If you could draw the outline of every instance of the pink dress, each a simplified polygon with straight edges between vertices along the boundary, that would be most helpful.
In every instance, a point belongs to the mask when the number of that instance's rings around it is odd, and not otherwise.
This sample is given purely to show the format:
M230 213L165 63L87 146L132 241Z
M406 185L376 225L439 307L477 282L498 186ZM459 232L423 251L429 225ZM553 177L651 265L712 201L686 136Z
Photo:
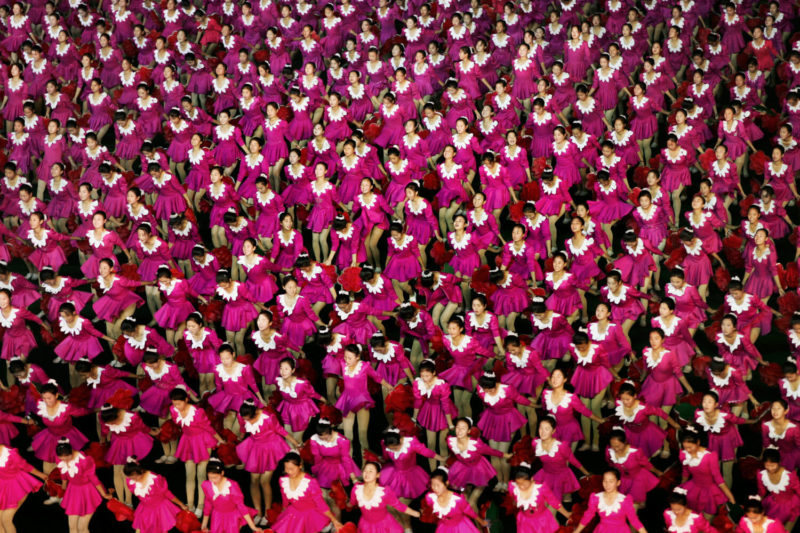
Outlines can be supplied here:
M658 478L649 471L652 467L645 453L630 445L624 456L619 456L610 446L606 451L606 461L610 466L619 470L621 475L620 492L630 496L634 503L642 503L646 501L648 492L654 489L659 483Z
M121 422L117 424L109 424L102 422L101 427L101 435L109 440L109 446L105 456L106 461L113 465L127 465L127 458L132 456L145 458L150 452L153 445L153 437L149 434L150 428L145 425L138 414L126 411Z
M226 370L221 362L214 368L216 392L209 397L208 404L220 413L226 413L231 410L238 411L244 401L248 399L256 400L256 395L259 391L252 371L252 367L238 362L234 362L232 370Z
M283 379L276 378L277 387L281 395L281 401L278 406L277 410L285 424L290 426L291 431L305 431L313 417L320 411L314 400L323 400L308 381L297 378L289 386L285 386Z
M152 381L152 385L140 394L141 401L140 406L147 412L160 418L170 418L171 402L169 398L169 394L176 386L181 385L186 386L177 366L168 362L164 362L161 370L157 371L143 364L143 366L146 376Z
M103 351L103 349L98 340L104 335L94 327L89 320L79 316L71 327L63 317L59 317L59 329L65 336L63 340L57 345L54 351L61 359L70 362L74 362L83 357L93 359Z
M698 513L690 512L689 516L681 527L676 524L676 514L669 509L666 509L663 514L665 523L668 533L709 533L715 531L710 526L703 515Z
M581 398L592 399L605 390L614 379L610 371L610 364L607 356L599 345L591 343L585 355L578 352L574 345L569 346L572 358L577 364L571 380L576 394Z
M403 533L403 528L399 523L389 512L387 507L391 507L400 512L404 512L409 508L400 501L391 488L378 486L370 499L366 498L363 484L357 484L352 488L350 500L351 504L360 508L361 514L358 524L358 533Z
M781 465L790 470L796 470L800 465L800 426L790 421L784 431L780 435L777 431L772 420L761 424L762 444L765 449L769 446L773 446L777 447L781 455Z
M450 335L444 335L443 340L445 350L451 355L453 362L451 367L440 373L441 378L445 380L452 386L468 390L473 390L472 378L477 378L485 361L481 358L491 358L493 353L479 344L477 340L467 335L462 336L460 343L456 347Z
M454 418L458 416L458 412L451 398L451 386L442 379L436 378L429 388L420 377L413 381L412 390L414 397L414 409L419 410L417 418L419 425L430 431L441 431L448 428L446 414Z
M419 442L416 437L402 437L400 449L395 451L383 445L383 454L386 464L381 471L380 483L401 498L415 499L425 492L428 485L428 474L417 463L417 456L420 455L429 459L434 457L435 453Z
M543 404L548 415L553 416L556 420L557 424L555 436L559 441L569 445L574 442L581 441L584 437L579 423L575 416L576 412L581 415L586 417L590 417L592 413L580 400L576 394L565 392L560 402L556 404L553 399L552 390L545 390L542 395L543 399Z
M533 483L529 497L524 498L516 482L510 481L508 485L508 491L517 509L516 522L518 533L554 533L559 530L559 525L547 506L557 509L563 504L555 497L546 484Z
M77 429L73 425L73 416L81 416L88 414L88 410L75 407L65 402L60 402L55 415L50 415L43 401L38 401L37 406L37 413L46 427L33 437L32 446L35 454L40 460L53 463L57 462L57 457L55 451L59 439L67 438L74 449L80 450L89 440Z
M710 514L715 514L720 506L728 500L719 487L724 481L720 473L719 458L715 452L707 450L699 450L696 457L692 457L684 451L680 451L679 457L682 464L682 477L688 480L680 485L687 493L688 506L695 511Z
M172 501L176 497L169 490L166 479L162 476L149 471L141 482L136 482L131 479L126 479L126 483L129 489L138 499L139 503L134 512L133 528L140 531L168 531L175 526L176 519L179 509Z
M682 376L682 365L678 361L675 354L670 351L662 351L660 359L654 361L651 348L647 347L643 351L643 356L646 364L647 374L641 390L641 395L648 404L655 406L671 406L675 404L677 396L682 393L682 388L678 378Z
M340 397L336 402L335 406L346 416L350 413L355 413L362 409L372 409L375 405L374 400L369 393L367 382L368 378L378 383L382 380L381 376L367 363L363 361L359 361L351 372L342 360L341 367L344 386Z
M58 461L57 466L63 478L67 483L63 498L60 504L68 516L84 516L93 514L103 500L96 486L102 485L95 473L95 461L78 451L76 457L69 461Z
M284 509L276 521L271 527L277 533L317 533L329 525L331 520L324 514L330 510L327 504L323 499L320 487L315 479L306 474L296 487L292 490L289 476L284 476L279 479Z
M580 524L584 526L588 525L597 514L600 523L593 530L598 533L614 533L628 529L628 522L634 530L641 530L643 526L637 516L631 496L618 493L615 498L614 502L610 505L606 503L605 495L602 491L591 495L589 499L588 508L581 519Z
M339 481L343 484L350 484L350 475L361 476L361 471L351 457L351 444L349 440L339 433L333 433L333 441L325 441L317 435L312 435L310 442L310 448L314 461L312 470L322 488L330 488L333 482Z
M175 457L182 461L192 461L196 463L207 462L210 456L209 450L215 446L217 442L214 437L215 433L204 411L200 408L190 404L187 413L184 417L174 406L168 407L173 422L181 428L181 435L175 453Z
M519 394L513 386L505 384L498 384L495 395L490 395L481 387L477 387L477 392L485 407L478 422L477 427L481 429L484 438L498 442L511 442L512 438L516 431L526 423L526 418L517 410L517 405L530 405L530 400Z
M244 497L237 482L227 479L223 479L221 488L210 481L204 481L201 486L205 497L205 503L203 509L203 516L211 516L209 532L214 533L238 533L246 523L244 515L256 516L256 511L247 507L244 502Z
M665 431L652 421L649 417L657 417L666 420L666 415L663 410L638 401L631 415L626 414L623 404L618 399L615 409L615 414L625 431L627 441L634 447L641 450L645 458L651 457L661 449L666 436Z
M288 337L290 344L296 346L303 346L307 336L312 335L316 332L316 323L319 319L313 310L308 300L299 294L290 308L285 294L277 297L278 313L282 320L281 329L281 333Z
M2 312L0 312L0 328L4 333L2 347L0 354L0 358L7 361L16 356L30 353L37 345L32 333L28 327L26 321L34 322L42 326L42 321L35 315L26 309L12 307L8 317L3 316Z
M246 421L240 418L240 426L249 436L236 446L237 455L242 459L246 471L256 474L274 471L285 454L289 452L289 447L284 438L288 435L275 416L264 410L258 415L258 419L254 421Z
M221 322L222 327L229 331L238 331L247 328L248 324L257 317L258 312L254 304L256 301L247 289L244 283L233 281L233 288L230 292L218 287L216 291L216 295L226 302L223 310Z
M22 500L39 489L43 483L31 474L33 467L24 460L16 449L4 445L0 450L0 510L9 510L17 508Z
M769 517L784 523L792 522L800 516L800 483L796 473L790 470L784 469L781 474L780 480L776 483L772 482L767 471L762 469L756 477L758 488L758 493L761 497L766 513Z
M436 531L438 533L479 533L479 531L472 521L477 516L470 506L466 499L462 495L454 493L450 493L450 500L444 509L439 503L437 496L433 493L427 493L424 498L433 511L433 513L438 520Z
M563 500L564 496L579 489L580 485L571 469L570 464L578 469L581 465L575 457L570 448L569 444L556 440L552 441L549 451L545 450L540 439L534 439L533 446L535 456L541 461L542 467L534 476L534 480L547 486L559 502Z

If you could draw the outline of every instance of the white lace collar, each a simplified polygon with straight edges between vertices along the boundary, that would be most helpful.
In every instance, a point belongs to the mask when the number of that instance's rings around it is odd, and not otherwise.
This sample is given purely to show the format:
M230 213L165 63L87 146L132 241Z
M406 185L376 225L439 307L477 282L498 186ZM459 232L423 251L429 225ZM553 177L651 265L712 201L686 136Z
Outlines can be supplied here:
M725 413L718 411L717 417L714 423L712 424L708 421L704 411L698 410L695 414L695 422L701 426L707 433L712 433L719 434L725 425Z
M774 483L770 480L769 473L765 470L760 471L760 478L762 483L767 490L772 493L781 493L789 486L790 480L790 473L785 469L783 469L780 480L776 483Z
M286 395L292 398L298 398L297 386L306 381L297 378L293 379L289 385L287 386L284 379L279 376L276 380L277 386L279 390L282 394Z
M58 277L58 282L56 286L52 286L43 282L42 286L44 291L50 294L58 294L64 287L66 283L66 279L63 277Z
M395 249L399 251L405 250L408 246L413 240L413 236L407 234L403 236L402 240L398 243L396 239L392 238L391 243Z
M392 459L397 460L401 456L408 452L410 448L414 438L408 437L402 437L401 440L400 448L396 451L389 448L385 446L385 450L388 455L392 457Z
M223 478L220 486L212 482L211 484L213 492L213 499L215 500L219 497L229 496L230 492L232 483L228 478Z
M327 448L334 448L338 446L338 441L342 438L340 434L336 433L332 441L324 440L317 434L312 435L311 440L321 446Z
M264 423L269 417L269 415L263 411L259 415L258 420L254 422L246 421L244 425L246 432L252 434L256 434L260 432L262 427Z
M732 312L737 315L746 312L750 310L751 304L751 300L752 296L746 293L743 298L742 303L737 303L732 295L726 295L725 300Z
M68 461L59 461L57 466L62 475L67 475L71 477L75 477L79 472L78 463L86 457L80 452L77 452L75 456L72 460Z
M620 401L616 401L615 413L618 418L624 422L629 423L634 423L637 416L639 412L645 409L645 405L640 402L637 405L632 411L632 415L627 415L624 406Z
M234 361L233 367L230 371L226 369L222 363L218 364L215 368L218 376L224 382L238 382L243 373L245 366L244 364Z
M445 381L439 378L435 378L430 387L428 387L422 378L416 378L415 382L421 395L430 398L433 390L440 385L445 384Z
M9 458L10 454L9 448L3 445L0 449L0 468L5 467Z
M71 327L63 317L59 316L59 327L60 331L66 335L78 336L81 333L84 319L80 316L76 317L75 323Z
M458 502L461 497L456 494L451 492L450 495L449 500L446 506L442 506L439 502L438 498L435 494L431 493L432 509L434 514L435 514L441 519L449 515L452 510L457 506Z
M232 284L232 290L228 291L219 286L218 286L216 290L216 294L220 296L224 300L229 302L234 301L238 298L238 294L239 282L233 281Z
M291 489L291 479L287 476L282 477L280 480L281 487L288 500L298 500L304 496L310 484L310 478L306 475L304 475L303 479L300 481L295 489Z
M37 405L37 413L41 418L46 419L52 422L67 412L68 406L67 402L59 402L59 404L54 415L50 415L45 404L43 400L40 400Z
M363 366L363 361L358 361L354 368L351 370L349 366L344 366L344 373L346 377L352 378L356 377L360 372Z
M151 380L155 381L159 380L169 373L170 369L170 365L166 362L163 362L162 368L158 371L148 366L144 366L146 371Z
M371 499L366 499L363 484L357 484L355 488L355 495L359 508L367 510L372 509L380 506L384 495L385 489L379 485L376 485Z
M175 411L175 421L183 427L187 427L191 425L194 419L197 409L194 405L189 405L187 412L185 416L180 413L176 408Z
M545 450L542 444L542 439L535 439L535 446L534 448L536 457L540 457L547 456L551 458L555 457L561 445L561 442L557 440L553 440L551 445L549 451Z
M531 490L530 495L526 498L522 496L520 489L516 482L511 482L512 492L515 498L517 507L526 511L538 508L539 493L541 485L535 482L531 482Z
M383 290L384 284L384 280L382 276L378 276L377 281L373 284L367 281L363 283L363 285L367 291L371 294L379 294Z
M127 411L123 412L123 417L119 424L107 424L109 431L115 434L120 434L125 432L130 426L132 422L133 418L133 414ZM99 378L100 371L103 368L98 368L98 380Z
M781 440L785 438L788 433L790 429L795 427L795 424L788 420L786 426L784 429L783 433L779 434L776 432L776 428L774 426L774 420L765 423L765 425L769 430L769 438L773 440Z
M561 400L558 404L554 403L553 398L553 390L546 390L543 394L547 411L551 413L555 413L560 408L566 408L570 405L572 398L572 394L565 391Z
M696 456L692 456L692 455L684 451L684 457L681 464L691 467L695 467L699 466L702 461L704 457L710 453L708 450L701 450L697 452Z
M465 450L461 450L459 446L457 436L448 437L448 445L452 452L463 459L469 459L472 455L473 452L477 452L477 446L478 442L476 439L468 438L467 441L467 446Z
M506 398L506 391L509 385L501 384L496 384L496 393L493 395L488 394L483 388L479 386L478 391L483 393L483 401L489 406L493 406L502 400Z
M622 504L626 497L623 493L618 493L610 505L606 501L604 492L596 493L598 501L598 512L606 516L609 516L620 511Z

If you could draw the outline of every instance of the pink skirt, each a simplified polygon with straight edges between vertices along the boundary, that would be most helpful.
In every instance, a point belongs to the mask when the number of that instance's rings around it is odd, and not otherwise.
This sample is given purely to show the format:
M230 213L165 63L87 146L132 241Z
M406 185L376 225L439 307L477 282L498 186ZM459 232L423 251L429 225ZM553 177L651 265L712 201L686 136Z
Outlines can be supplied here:
M175 454L175 457L182 461L192 461L196 463L207 461L210 457L209 449L216 447L216 441L209 433L203 432L195 435L185 433L180 437Z
M251 473L259 473L270 472L275 470L279 462L290 450L289 446L280 435L275 434L269 438L256 440L254 437L248 437L236 446L237 455L242 459L245 470Z
M61 359L70 362L74 362L83 357L87 357L92 360L104 351L97 338L92 336L81 339L71 335L67 335L56 347L54 351Z
M306 398L300 401L293 400L288 402L285 398L280 404L277 409L284 424L288 424L293 432L301 431L305 431L314 416L319 413L319 409L312 400Z
M44 462L57 463L58 461L55 451L59 439L64 438L68 439L73 449L80 450L88 443L88 439L77 429L72 427L65 434L59 435L55 435L48 427L41 431L34 436L31 443L36 457Z
M64 509L67 516L84 516L93 514L102 501L102 499L96 487L90 483L78 484L68 480L64 496L61 502L61 507Z
M464 488L468 485L472 485L476 487L484 487L488 485L489 481L496 476L496 471L485 457L480 457L477 464L469 466L457 460L450 468L449 479L451 485L456 488Z
M414 464L411 468L402 471L391 464L384 467L381 471L380 481L381 485L388 487L395 493L398 498L403 498L414 499L420 496L427 490L429 477L425 470L418 465Z
M110 440L109 448L105 456L106 461L114 465L126 465L128 457L134 456L140 458L145 458L151 451L153 444L153 437L145 433L137 432L131 436L129 435L114 437L113 434Z
M316 462L312 467L312 471L321 487L329 489L334 481L340 481L345 485L350 484L350 474L358 476L362 475L360 470L351 457L346 456L339 458L323 458L323 460Z
M175 504L168 500L163 498L157 500L153 498L149 498L144 500L140 500L139 504L135 510L132 526L134 530L156 532L169 531L176 525L176 516L180 510Z
M4 510L13 509L19 506L21 500L31 493L35 492L42 486L42 482L27 472L19 472L12 482L0 483L0 510Z
M571 493L578 490L580 486L573 472L567 467L557 473L550 473L543 469L538 471L534 476L534 480L547 486L559 501L563 500L564 495Z
M483 438L499 442L505 442L510 443L515 432L526 423L527 419L516 409L512 409L503 414L496 414L488 410L483 412L477 426L481 430Z

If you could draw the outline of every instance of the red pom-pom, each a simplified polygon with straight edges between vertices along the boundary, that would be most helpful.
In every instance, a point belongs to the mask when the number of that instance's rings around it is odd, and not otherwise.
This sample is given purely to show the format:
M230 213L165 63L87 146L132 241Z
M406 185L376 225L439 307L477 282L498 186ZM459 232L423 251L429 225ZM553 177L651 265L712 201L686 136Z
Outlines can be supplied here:
M711 360L711 357L707 356L697 356L692 361L692 367L694 375L701 378L704 377Z
M56 467L49 475L44 484L44 488L49 495L53 497L63 497L64 491L61 484L62 478L60 470Z
M0 391L0 410L6 413L13 414L20 414L24 409L24 395L21 390L19 385L14 385L5 391Z
M219 458L225 466L232 466L241 464L241 460L236 451L236 445L232 443L227 442L223 444L220 444L217 448L217 454Z
M219 247L214 249L210 252L217 260L221 267L227 269L231 268L232 262L232 255L230 250L226 247Z
M590 476L584 477L579 480L580 488L578 492L579 496L583 500L587 502L591 494L602 491L602 480L603 476L599 475L592 475Z
M541 191L541 186L539 181L531 181L523 184L520 195L520 199L525 202L530 201L536 202L540 199L542 190Z
M519 222L523 215L523 209L526 202L524 201L519 201L509 207L509 217L515 222Z
M161 426L157 435L158 440L163 443L169 442L175 440L179 437L181 432L179 427L176 423L171 420L168 420Z
M750 194L739 202L741 217L746 218L749 207L755 203L756 199L754 195Z
M310 440L301 446L298 450L298 452L304 462L313 465L315 461L313 455L311 451Z
M486 295L488 299L497 289L497 286L489 281L489 273L490 269L488 265L483 265L474 271L470 283L470 288L479 293Z
M715 151L711 148L709 148L698 157L698 161L699 161L703 169L707 172L710 170L712 165L716 159Z
M130 389L117 389L111 397L106 402L118 409L129 409L133 406L134 400L132 392Z
M778 298L779 312L785 316L790 316L800 308L800 297L795 291L789 291Z
M105 468L111 466L106 460L105 456L108 450L108 445L99 443L95 441L90 443L89 446L85 449L84 453L93 459L97 468Z
M342 271L338 278L338 281L343 290L350 292L359 292L363 290L362 281L360 277L361 267L348 267Z
M454 251L446 249L443 242L437 240L433 245L431 251L431 257L433 258L437 265L441 266L448 263L452 259L454 255Z
M647 187L646 178L652 168L644 166L638 166L634 171L633 179L636 186L643 188ZM634 203L638 205L638 199Z
M514 444L512 451L513 455L509 462L513 466L518 466L524 462L530 464L532 463L535 457L533 452L532 441L531 437L529 435L525 435L524 437Z
M676 486L680 479L680 470L672 465L664 471L659 481L658 487L663 490L669 492Z
M547 167L547 161L546 157L538 157L533 160L533 163L531 169L534 177L540 178L542 174Z
M106 505L108 509L114 516L117 521L132 521L134 517L134 510L126 505L122 502L116 499L106 500Z
M782 367L779 363L773 362L766 365L762 365L757 368L762 381L767 387L776 387L778 383L784 376Z
M724 266L720 266L715 269L714 274L714 280L719 289L723 292L726 292L729 284L732 278L730 272Z
M276 522L282 511L282 508L280 504L276 502L269 508L265 514L270 524Z
M332 482L330 491L329 495L331 499L339 509L344 510L348 509L348 497L343 485L341 481L337 479Z
M365 463L367 462L371 462L380 463L380 459L378 455L371 451L372 450L365 449L362 454Z
M200 529L201 524L195 514L187 510L185 511L180 511L176 516L176 528L183 533L190 533Z
M347 522L336 532L339 533L357 533L357 529L356 525L352 522Z
M224 304L221 300L209 300L207 304L201 304L197 307L199 311L208 322L217 322L221 321Z
M333 426L338 426L342 421L342 413L334 406L330 404L323 404L320 408L320 418L324 418L330 421Z
M759 175L764 174L765 166L770 160L766 154L763 151L759 150L750 156L749 168L754 172Z
M312 364L311 361L305 358L301 358L296 361L296 367L295 374L299 377L308 381L312 383L316 382L317 373Z
M404 436L408 437L417 435L418 431L418 427L407 413L399 412L394 415L393 424L400 432Z
M403 412L413 407L414 399L411 385L401 384L396 387L393 391L388 394L384 402L385 410L387 412Z
M126 263L120 267L119 272L121 276L127 279L139 282L141 278L138 271L138 267L131 263Z
M422 183L423 188L433 191L438 191L441 186L440 180L438 174L434 172L429 172L423 176Z
M88 403L90 396L90 390L87 384L83 384L71 390L69 396L69 400L70 404L80 407L86 407Z
M427 498L423 498L421 502L420 513L421 514L420 519L421 522L429 524L434 524L438 522L438 520L434 514L432 507ZM453 458L452 454L450 457Z
M687 254L687 253L684 247L679 247L672 252L664 263L667 268L672 269L683 262Z

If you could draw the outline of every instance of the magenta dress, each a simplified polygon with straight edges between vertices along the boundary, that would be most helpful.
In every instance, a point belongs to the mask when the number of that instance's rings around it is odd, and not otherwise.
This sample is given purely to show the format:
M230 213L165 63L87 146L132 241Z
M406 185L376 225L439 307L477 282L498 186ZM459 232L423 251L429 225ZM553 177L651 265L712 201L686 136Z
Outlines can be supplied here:
M575 276L568 272L564 271L561 278L555 282L553 272L548 272L545 276L545 285L550 294L546 301L547 308L565 316L570 316L581 307L580 297L578 291L577 281Z
M188 298L196 298L199 296L185 279L174 279L170 284L166 285L159 282L158 285L165 298L165 301L161 308L155 313L154 317L156 321L162 328L175 330L179 328L181 324L185 322L187 317L196 310Z
M557 509L562 505L546 485L534 482L529 496L524 499L516 482L510 481L508 485L508 492L517 509L516 517L517 531L521 533L554 533L559 530L559 525L547 506Z
M324 514L330 510L323 498L319 484L315 479L306 474L294 490L291 486L290 477L282 476L279 481L284 508L277 520L271 527L277 533L317 533L329 525L331 520Z
M633 447L641 450L647 459L660 450L666 436L665 431L649 419L651 417L658 417L666 420L666 415L662 409L647 405L640 401L634 409L632 415L627 415L621 402L617 400L615 411L616 416L625 430L626 438Z
M681 369L683 365L679 362L675 354L670 351L663 351L659 360L655 361L652 356L652 349L648 347L643 350L643 355L647 368L647 375L641 389L641 395L648 404L655 406L671 406L675 404L677 396L683 392L678 378L683 375Z
M291 349L297 349L297 347L291 345L287 337L275 331L268 342L263 339L261 331L252 331L251 338L260 352L257 359L253 364L254 369L264 378L265 383L271 384L279 375L279 364L282 359L288 357L292 357L289 351Z
M497 473L485 456L502 457L504 453L491 447L478 438L469 438L466 450L461 450L455 436L447 437L447 444L448 448L455 458L455 463L450 467L449 482L455 488L465 488L469 485L477 487L485 487Z
M114 232L103 230L100 240L95 239L94 231L90 229L86 234L89 244L91 248L91 252L85 263L81 266L81 270L87 278L97 277L98 273L98 266L101 259L107 258L112 260L115 266L118 264L114 253L114 247L117 246L121 248L125 246L118 234Z
M785 378L780 380L779 384L781 392L781 397L786 400L789 405L789 418L796 423L800 423L800 386L794 386Z
M104 335L94 327L89 320L79 316L74 325L70 326L63 317L59 317L59 329L64 334L64 338L55 348L55 352L57 356L66 361L73 363L84 356L92 360L104 351L98 340Z
M668 533L704 533L702 532L712 531L712 529L702 514L695 513L690 511L689 516L681 527L675 524L676 520L676 515L670 509L666 509L663 514L665 523Z
M375 326L369 319L370 317L377 316L381 314L378 310L371 308L362 302L352 302L350 311L346 313L337 306L334 306L334 310L338 318L341 322L337 325L333 327L333 331L349 338L360 344L368 344L370 337L378 330Z
M355 369L351 372L343 361L341 365L342 369L342 376L344 385L341 395L334 405L346 416L351 413L355 413L362 409L370 409L375 406L374 400L369 393L367 383L368 377L377 383L380 383L381 379L380 375L367 363L363 361L358 361Z
M472 391L473 387L472 378L478 378L481 372L482 366L485 362L484 358L489 358L493 356L492 351L483 347L477 340L467 335L462 336L460 344L456 346L450 335L444 335L443 340L445 350L450 354L453 360L452 366L440 373L441 378L445 380L452 386Z
M644 308L640 300L648 296L623 283L620 283L621 286L618 293L614 294L607 286L601 288L601 299L610 306L612 315L615 321L622 323L627 320L637 320L644 312Z
M229 292L217 286L216 293L225 303L222 315L221 324L224 329L231 331L238 331L246 328L250 322L257 317L258 312L254 304L256 300L249 292L244 283L233 281L233 290Z
M762 443L765 449L769 446L773 446L777 447L781 455L781 465L790 470L796 470L800 465L800 427L796 424L790 421L782 434L777 432L773 421L763 422L761 427Z
M60 504L67 516L84 516L93 514L103 500L96 486L102 485L95 473L95 463L93 459L86 456L79 451L72 461L57 461L57 467L67 484L63 498Z
M295 270L295 276L299 285L301 295L309 301L318 302L323 302L329 304L333 304L334 300L330 290L334 287L334 282L330 277L327 271L323 269L319 263L313 262L309 271L298 269Z
M800 516L800 482L795 472L784 469L777 484L772 482L766 470L760 471L756 478L758 487L758 493L761 497L766 513L769 517L784 523L792 522Z
M428 474L417 463L417 455L431 459L436 454L419 442L415 437L411 437L402 437L400 450L394 451L383 445L383 456L387 463L381 471L380 483L401 498L415 499L425 492L428 485Z
M716 421L713 425L708 422L701 408L695 412L695 423L705 431L708 437L708 446L709 450L717 454L721 461L732 461L736 459L736 449L743 444L743 442L738 430L737 425L746 423L744 419L735 416L728 412L719 411Z
M330 442L323 440L317 435L313 435L310 439L310 448L314 461L312 470L322 488L330 488L333 482L338 481L344 484L350 484L350 475L361 476L361 471L351 457L351 444L349 440L339 433L334 433L334 439Z
M238 264L242 267L246 274L247 278L244 284L255 299L260 302L267 302L271 300L278 288L273 277L269 271L272 267L267 257L255 255L256 259L253 263L249 263L244 255L238 257Z
M571 345L570 350L572 358L576 363L576 368L571 380L577 395L582 398L590 399L595 397L607 388L614 379L610 371L610 364L607 356L600 345L591 343L588 352L584 355L580 353Z
M47 265L57 272L62 265L67 261L63 250L58 242L70 240L67 236L45 228L42 233L41 239L37 239L33 230L28 230L27 235L27 239L33 245L34 251L27 257L39 271Z
M729 365L727 375L723 377L719 377L714 374L707 367L706 372L706 377L709 385L709 389L717 393L720 405L737 404L745 401L749 398L750 391L745 382L743 376L744 368L735 368Z
M715 452L703 449L697 452L697 457L692 457L684 451L680 451L679 457L682 464L682 477L688 480L680 485L687 493L688 506L695 511L710 514L716 513L720 505L726 502L727 498L719 487L724 481L720 473L719 458Z
M562 501L565 495L578 490L580 486L574 474L570 468L570 464L578 469L581 465L573 454L568 444L557 440L553 441L549 451L545 450L539 438L533 440L534 455L541 461L542 467L534 476L534 480L547 486L558 501Z
M646 501L648 492L654 489L659 484L659 479L649 471L653 468L644 452L630 445L625 455L620 456L610 447L606 449L606 461L610 466L619 470L621 475L621 483L619 489L621 493L630 496L634 503L642 503Z
M118 424L101 423L101 435L109 440L109 446L105 456L106 461L114 465L127 465L127 458L132 456L144 458L149 454L152 448L154 439L149 433L150 428L145 425L138 414L126 411L123 416L123 420Z
M199 339L195 338L188 330L184 330L183 336L188 351L193 360L194 366L198 373L203 374L212 374L219 361L217 350L221 346L222 342L212 328L203 327Z
M35 492L42 486L42 482L31 474L33 467L23 459L16 449L3 445L0 449L0 510L9 510L17 508L22 500L30 494Z
M4 333L2 347L0 354L0 358L7 361L16 356L30 353L37 345L32 333L25 322L30 321L42 325L42 321L35 315L26 309L22 308L12 307L7 318L0 311L0 327Z
M419 425L430 431L441 431L448 428L446 416L448 414L454 418L458 416L458 412L451 399L451 386L442 379L436 378L430 388L418 377L413 383L412 390L414 397L414 408L419 410L417 418Z
M656 100L647 96L643 96L640 98L633 97L630 104L633 111L633 116L630 123L635 138L640 139L648 139L652 137L657 129L657 112L661 109Z
M575 416L576 412L585 417L590 417L592 413L580 400L576 394L565 392L559 404L554 403L552 394L553 390L545 390L542 395L543 399L543 404L547 413L556 419L557 425L555 435L557 439L567 445L583 440L584 437L579 423Z
M145 479L140 482L136 482L131 479L126 479L126 483L129 489L138 499L139 503L134 512L133 528L140 531L168 531L175 526L176 519L179 509L172 501L175 497L169 490L166 479L162 476L147 471Z
M518 392L535 397L537 389L546 383L549 375L541 363L541 357L536 351L527 347L523 347L523 354L518 357L510 353L506 353L506 367L507 371L501 378L502 383L512 385Z
M400 501L390 487L377 486L371 499L366 499L365 492L362 484L356 484L351 491L350 503L354 506L358 506L361 512L358 524L358 533L403 533L403 529L399 522L388 511L387 507L391 507L400 512L404 512L409 508Z
M589 499L588 508L581 519L580 524L584 526L588 525L596 515L599 517L599 524L595 527L594 531L598 533L615 533L619 531L627 530L629 522L633 529L638 530L644 528L637 516L631 496L620 493L618 493L613 504L609 506L605 500L604 492L600 492L591 494Z
M666 191L671 192L680 188L691 184L691 178L689 168L693 161L686 149L679 147L676 156L672 156L667 148L661 149L661 160L663 164L662 175L662 186Z
M169 394L176 386L181 385L186 386L177 365L166 362L164 362L161 370L157 371L145 365L142 365L146 375L152 381L152 385L140 394L140 404L143 410L162 419L170 417L171 402L169 398Z
M320 411L314 400L323 400L308 381L297 378L287 387L282 378L276 378L277 388L281 395L281 401L277 408L277 410L285 424L289 426L293 432L307 430L310 420Z
M166 358L171 357L175 350L156 330L144 325L144 328L141 339L137 339L133 336L123 335L125 342L123 348L124 359L134 366L138 366L141 362L147 349L154 349L160 355Z
M181 433L175 454L178 459L185 462L191 461L195 463L200 463L208 460L210 456L209 452L216 444L215 433L204 410L191 404L185 417L181 415L175 407L170 406L169 410L172 421L180 427Z
M533 328L534 338L530 346L541 354L544 359L552 359L561 358L567 351L574 333L572 327L562 315L552 312L546 323L531 314L531 320Z
M477 425L486 439L498 442L511 442L512 438L516 431L526 423L527 419L517 410L517 405L530 405L530 400L521 395L512 385L498 384L496 393L492 395L487 394L483 388L477 387L477 393L485 406Z
M393 238L388 239L388 257L386 267L383 273L389 278L401 282L406 282L421 275L422 269L417 257L419 253L416 240L412 235L403 235L400 244Z
M506 332L500 328L498 319L496 315L488 311L484 314L483 323L479 322L478 318L474 311L467 312L465 323L465 330L468 336L475 338L485 349L493 349L495 345L495 338L503 338ZM515 387L520 393L529 394L526 390L519 389L515 383Z
M204 517L211 516L209 532L214 533L238 533L246 523L244 515L256 516L256 511L246 506L244 502L244 497L238 483L225 478L220 489L210 481L204 481L201 486L205 497L203 512Z
M641 206L633 210L633 216L637 223L640 229L639 235L641 239L646 240L657 245L664 241L668 235L669 216L663 206L652 203L646 212Z
M209 397L208 404L220 413L226 413L231 410L238 411L244 401L248 399L256 400L259 391L252 370L251 366L235 362L232 370L226 370L221 362L214 368L216 392Z
M246 471L256 474L274 471L285 454L289 452L289 446L284 439L287 434L275 416L264 410L258 416L258 420L248 422L239 417L240 426L249 436L236 446L237 455L242 459Z
M695 286L687 284L679 291L670 283L665 286L665 291L666 295L674 299L676 304L674 312L686 323L689 329L696 329L698 325L706 320L705 310L708 306L701 298Z
M156 188L157 197L154 204L154 210L156 218L167 219L173 214L178 213L184 213L188 206L184 197L186 192L183 186L179 181L178 178L167 172L163 172L161 178L152 180L153 184ZM169 156L176 162L182 162L188 158L188 149L182 149L182 159L178 159L171 155ZM173 144L177 141L173 140Z
M285 294L277 296L277 306L279 315L282 319L281 328L281 333L287 337L292 346L303 346L307 336L312 335L316 332L316 323L319 319L308 300L299 294L294 303L290 307Z
M745 290L750 294L760 299L769 297L776 292L777 287L773 278L777 275L777 260L775 250L767 246L760 256L756 247L745 257L745 264L746 272L750 274L745 285Z
M427 503L432 509L434 515L438 520L436 531L438 533L479 533L478 528L474 525L473 520L477 516L470 506L466 498L459 494L455 493L450 493L450 500L447 507L443 508L439 503L437 497L434 493L430 492L425 495L425 499Z

